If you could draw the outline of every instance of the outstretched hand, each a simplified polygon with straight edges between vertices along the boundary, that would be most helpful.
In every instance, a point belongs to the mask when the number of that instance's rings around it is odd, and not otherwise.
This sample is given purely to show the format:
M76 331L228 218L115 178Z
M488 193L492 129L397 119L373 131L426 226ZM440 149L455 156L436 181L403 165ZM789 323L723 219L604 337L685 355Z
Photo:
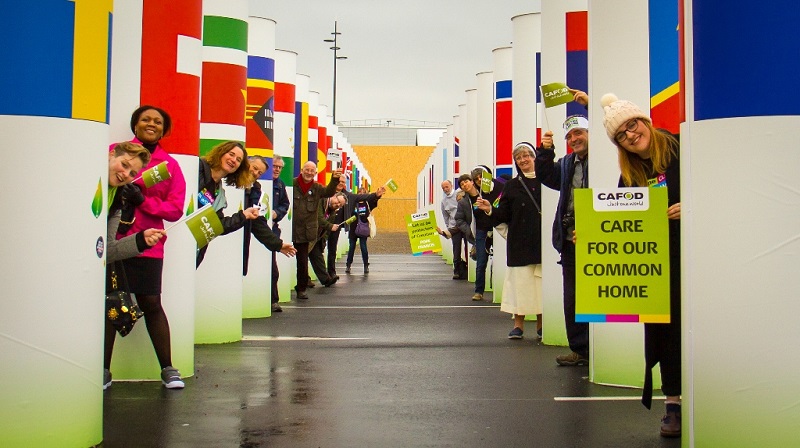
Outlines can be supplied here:
M291 243L283 243L280 252L286 256L291 258L295 256L297 251Z

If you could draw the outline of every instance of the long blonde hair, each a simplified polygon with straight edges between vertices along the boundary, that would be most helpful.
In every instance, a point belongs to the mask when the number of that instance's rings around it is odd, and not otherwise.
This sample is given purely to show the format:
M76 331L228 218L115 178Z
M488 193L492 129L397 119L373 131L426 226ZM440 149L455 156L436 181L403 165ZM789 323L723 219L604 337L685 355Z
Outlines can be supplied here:
M649 129L651 137L650 138L649 148L652 164L652 169L657 173L664 173L676 154L676 150L679 145L677 140L672 135L658 130L653 127L649 120L640 119L641 123ZM646 161L636 154L626 150L617 142L619 165L624 186L647 186L648 177L652 174L646 168Z

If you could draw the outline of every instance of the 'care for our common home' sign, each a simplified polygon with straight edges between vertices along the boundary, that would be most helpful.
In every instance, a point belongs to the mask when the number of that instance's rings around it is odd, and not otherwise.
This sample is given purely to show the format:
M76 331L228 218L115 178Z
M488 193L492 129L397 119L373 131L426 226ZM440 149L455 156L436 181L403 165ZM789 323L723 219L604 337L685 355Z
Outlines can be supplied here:
M609 189L574 189L577 243L576 248L576 322L631 322L668 323L670 319L670 299L669 238L667 212L667 188L613 188Z

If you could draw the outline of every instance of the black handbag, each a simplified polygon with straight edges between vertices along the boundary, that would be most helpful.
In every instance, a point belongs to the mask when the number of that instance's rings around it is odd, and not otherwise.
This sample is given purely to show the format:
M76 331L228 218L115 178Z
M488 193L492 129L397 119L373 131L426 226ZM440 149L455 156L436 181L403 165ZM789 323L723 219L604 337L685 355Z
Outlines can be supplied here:
M138 320L144 315L136 302L130 294L124 268L120 263L115 262L111 269L110 280L110 290L106 295L106 317L118 333L123 337L129 334ZM120 285L118 279L118 272L121 272L124 285Z

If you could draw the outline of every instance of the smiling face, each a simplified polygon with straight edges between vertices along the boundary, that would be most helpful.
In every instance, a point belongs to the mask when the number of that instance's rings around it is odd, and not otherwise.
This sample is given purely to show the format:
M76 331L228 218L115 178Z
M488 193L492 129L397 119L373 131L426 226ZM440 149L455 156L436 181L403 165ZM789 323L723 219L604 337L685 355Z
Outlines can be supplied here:
M337 185L337 192L341 192L345 190L346 188L346 181L344 176L340 176L339 179L339 181Z
M301 174L302 178L305 182L309 182L313 181L317 173L317 168L315 162L306 162L301 170Z
M330 203L330 207L336 210L337 210L343 206L345 202L344 197L339 195L336 195L331 198Z
M273 167L272 172L273 176L273 180L279 178L282 170L284 166L284 161L281 159L276 159L273 159Z
M443 183L442 181L441 187L445 195L450 195L450 194L452 191L452 184L449 182L451 181L444 181Z
M566 136L566 140L567 144L578 157L582 159L585 157L588 152L588 130L577 128L571 130Z
M615 134L615 139L621 148L637 155L643 159L650 159L650 148L651 132L649 127L638 118L634 118L620 125Z
M533 155L529 152L525 150L520 150L514 157L515 162L523 173L530 173L534 172L534 159Z
M157 111L153 109L147 109L141 113L134 127L135 136L142 142L148 144L153 144L158 142L162 137L164 133L164 117Z
M250 172L254 179L259 179L265 173L267 169L266 165L262 159L258 158L249 158L250 166Z
M220 161L220 168L224 171L226 175L233 173L238 169L241 164L244 157L244 152L239 146L235 146L227 152L221 156Z
M114 152L109 152L109 164L108 185L111 187L117 187L125 185L133 181L136 177L143 167L143 163L140 158L123 153L123 154L114 156Z

